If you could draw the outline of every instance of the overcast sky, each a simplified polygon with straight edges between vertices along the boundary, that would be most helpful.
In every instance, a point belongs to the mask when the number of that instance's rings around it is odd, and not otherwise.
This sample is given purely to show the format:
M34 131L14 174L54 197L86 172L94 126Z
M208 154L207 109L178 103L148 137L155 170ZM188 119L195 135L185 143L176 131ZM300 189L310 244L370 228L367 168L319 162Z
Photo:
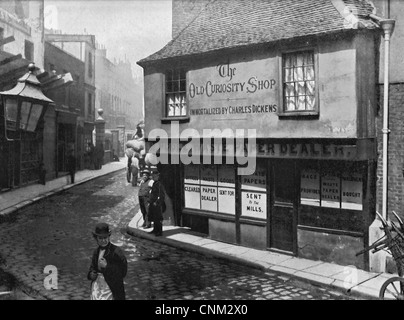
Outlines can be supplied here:
M95 34L96 42L105 46L107 50L107 58L114 63L114 58L123 60L127 59L132 63L134 72L138 75L142 75L142 68L138 66L136 62L160 49L171 40L171 0L126 0L122 1L92 0L55 0L51 1L45 0L45 26L60 30L64 33L86 34Z

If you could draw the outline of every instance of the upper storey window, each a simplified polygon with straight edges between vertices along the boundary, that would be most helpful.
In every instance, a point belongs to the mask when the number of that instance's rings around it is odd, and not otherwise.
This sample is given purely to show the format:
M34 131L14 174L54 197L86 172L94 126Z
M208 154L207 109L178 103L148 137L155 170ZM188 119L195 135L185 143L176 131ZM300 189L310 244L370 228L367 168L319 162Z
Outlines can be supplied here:
M314 50L303 51L286 53L282 54L283 82L283 109L281 110L283 115L302 115L307 114L312 115L318 113L318 104L316 96L316 84L315 61Z
M186 91L186 74L185 70L181 69L177 69L175 70L168 70L165 75L165 79L166 107L166 116L168 117L187 116Z

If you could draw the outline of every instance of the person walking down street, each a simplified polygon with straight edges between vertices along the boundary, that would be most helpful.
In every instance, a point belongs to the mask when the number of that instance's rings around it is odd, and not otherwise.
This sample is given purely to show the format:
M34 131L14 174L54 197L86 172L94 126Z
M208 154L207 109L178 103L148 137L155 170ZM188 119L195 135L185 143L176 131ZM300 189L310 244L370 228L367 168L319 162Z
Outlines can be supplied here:
M163 214L166 210L165 197L165 190L163 185L160 180L160 173L155 169L152 173L152 178L154 182L151 189L149 199L149 207L148 216L151 221L153 221L153 230L149 233L153 233L157 236L162 236L162 230Z
M148 207L149 205L148 200L150 192L151 189L153 184L153 180L150 177L150 172L147 168L142 171L142 178L141 176L140 186L138 194L139 203L141 212L143 217L143 221L142 228L146 229L147 228L151 228L151 222L149 221L148 212L149 208Z
M70 181L73 185L74 184L76 168L76 158L74 155L74 151L73 149L69 151L67 157L67 169L69 173L70 177Z
M91 300L125 300L125 291L123 279L124 279L127 273L127 260L124 253L121 249L110 242L111 232L108 223L98 223L93 234L94 239L97 241L98 247L93 253L89 270L87 277L91 282Z

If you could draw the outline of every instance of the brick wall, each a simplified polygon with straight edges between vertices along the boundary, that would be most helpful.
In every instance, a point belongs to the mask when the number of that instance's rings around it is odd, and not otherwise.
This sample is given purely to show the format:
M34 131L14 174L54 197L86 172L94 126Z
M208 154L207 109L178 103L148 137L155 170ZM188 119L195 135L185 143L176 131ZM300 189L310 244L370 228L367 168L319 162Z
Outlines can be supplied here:
M389 217L391 217L391 211L394 210L404 219L404 179L403 175L404 165L404 83L399 84L391 84L389 90L389 128L391 131L389 135L388 156L388 209ZM383 85L380 85L380 97L379 101L380 109L378 113L376 125L377 125L378 155L377 182L377 210L381 213L382 205L383 157L383 135L381 131L383 127Z

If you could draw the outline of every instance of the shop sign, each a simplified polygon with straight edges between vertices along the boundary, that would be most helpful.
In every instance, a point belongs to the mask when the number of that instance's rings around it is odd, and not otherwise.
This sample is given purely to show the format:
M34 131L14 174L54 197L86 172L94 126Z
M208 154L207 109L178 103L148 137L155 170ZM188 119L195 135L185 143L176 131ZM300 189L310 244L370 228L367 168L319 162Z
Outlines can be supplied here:
M218 200L219 206L218 210L222 213L226 213L235 215L235 189L231 188L220 188L219 186L218 191Z
M352 159L356 157L356 146L350 145L321 144L309 143L279 143L257 142L257 157L281 158L326 159Z
M336 176L326 175L322 177L321 202L322 207L340 208L340 179Z
M201 204L200 193L200 186L198 185L185 184L184 187L185 206L186 208L195 209L200 209Z
M267 183L266 176L266 171L264 167L257 166L257 168L254 174L253 175L249 175L241 176L241 188L245 190L250 190L257 191L266 192L266 187Z
M362 204L363 200L362 191L363 186L362 177L360 174L353 174L349 175L344 173L342 176L341 204L341 208L344 209L358 210L362 210Z
M267 212L266 207L267 209L267 198L266 193L248 192L243 191L241 195L242 201L242 217L251 217L263 219L266 219Z
M218 209L217 204L218 202L217 187L215 187L201 186L201 209L204 210L217 212Z
M301 200L301 204L306 205L316 206L320 206L320 178L319 173L315 170L302 170L301 175L301 194L300 192Z

